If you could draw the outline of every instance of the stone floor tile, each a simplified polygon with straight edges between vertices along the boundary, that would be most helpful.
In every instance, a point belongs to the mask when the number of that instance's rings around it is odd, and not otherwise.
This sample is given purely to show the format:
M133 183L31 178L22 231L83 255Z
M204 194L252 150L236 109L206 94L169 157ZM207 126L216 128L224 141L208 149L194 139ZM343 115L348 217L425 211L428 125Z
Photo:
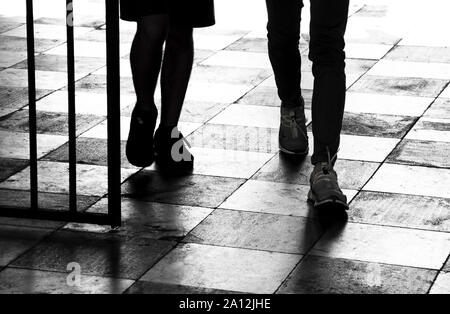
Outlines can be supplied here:
M182 295L189 294L238 294L238 292L198 287L183 285L160 283L148 282L142 281L138 281L130 287L125 293L126 294L184 294Z
M341 147L338 155L340 159L358 160L376 162L383 162L393 149L395 148L399 141L399 139L357 136L343 134L341 137ZM310 150L313 151L313 147L310 142Z
M177 247L148 272L141 280L146 281L186 285L206 288L253 293L273 293L300 259L299 255L286 254L231 248L217 247L192 244L186 244Z
M193 175L189 175L178 177L174 177L153 171L143 171L132 177L123 185L123 195L143 201L159 202L182 205L206 207L214 208L218 206L234 192L245 181L241 179L207 176Z
M194 34L194 39L195 45L197 49L202 49L218 51L224 49L236 41L244 35L241 33L228 33L230 34L222 33L223 34L213 33L195 31Z
M11 266L46 271L51 271L66 272L68 264L73 263L78 263L81 267L81 275L101 276L135 280L141 276L172 248L175 243L168 241L163 241L148 239L120 237L116 236L68 231L58 231L46 239L15 261Z
M349 58L361 59L378 60L384 57L389 50L392 49L393 45L368 44L364 43L350 43L352 42L346 44L345 53L346 51L346 57Z
M440 97L444 98L448 98L446 99L450 98L450 85L448 85L445 89L440 96Z
M0 131L0 157L4 158L25 159L29 159L29 135L26 133L20 133L12 132ZM38 158L39 158L54 150L68 141L68 139L66 136L39 134L37 137L37 154Z
M408 195L365 191L358 194L351 204L352 209L349 213L349 217L350 221L357 222L401 227L422 229L448 232L450 229L450 199L442 198Z
M267 55L268 54L251 52L231 51L220 51L200 64L204 65L227 66L231 67L254 68L271 69L270 61Z
M342 258L346 259L423 268L439 270L444 264L447 258L450 247L450 234L439 232L418 230L361 224L349 223L345 225L338 225L328 230L311 251L311 255L335 258Z
M0 50L5 51L17 52L26 53L27 51L27 43L26 38L13 36L6 36L0 35ZM63 40L53 39L35 39L35 53L41 53L45 51L55 47L63 43ZM2 24L0 22L0 29Z
M281 101L278 95L277 88L273 86L266 86L260 85L248 93L238 101L238 104L245 105L263 106L280 107ZM305 101L305 109L311 109L312 94L312 90L302 89L302 95Z
M44 192L51 193L68 194L69 190L69 173L68 171L69 165L65 163L42 161L38 163L38 175L39 191ZM79 195L94 196L101 196L107 193L107 167L101 166L77 164L77 191ZM25 169L0 184L0 189L25 190L29 190L30 184L30 168ZM122 169L122 182L136 171L132 169Z
M82 92L87 92L101 94L106 94L107 89L106 88L106 75L94 75L90 75L85 77L81 79L76 82L76 90ZM120 82L121 90L121 95L123 96L134 95L134 89L132 80L129 78L121 78Z
M374 263L370 263L344 259L313 256L308 256L299 264L287 280L280 288L277 293L282 294L398 294L426 294L437 272L429 270Z
M56 90L61 88L67 85L67 74L59 72L43 71L36 71L36 88L39 89ZM15 69L9 68L0 72L0 86L7 87L11 87L28 88L28 71L23 69Z
M441 272L434 283L430 291L430 294L450 294L450 273L445 272Z
M407 46L397 45L386 55L385 60L401 61L420 62L443 63L450 63L450 47L438 47L416 46Z
M26 53L22 52L18 52L6 51L0 50L0 67L5 68L10 67L26 59L27 57Z
M450 142L450 119L441 119L425 118L421 118L414 127L407 135L406 138L416 140L431 141L435 141Z
M310 175L313 169L313 165L310 162L310 157L307 157L303 160L297 160L283 154L278 154L255 174L252 179L257 180L296 184L309 185L309 181ZM345 189L350 189L357 190L361 189L372 176L379 167L379 163L338 159L335 168L340 180L340 186Z
M437 197L448 197L448 187L450 183L450 169L443 169L423 167L402 165L386 164L388 163L382 165L375 175L364 188L364 190L371 191L387 192L404 194L419 195Z
M450 119L450 99L439 98L438 98L425 113L423 116L424 119L429 119L427 118L434 119ZM450 94L449 97L450 98Z
M84 40L78 40L74 48L75 55L81 57L88 57L101 58L106 59L106 42L99 42ZM63 55L61 56L67 55L67 44L63 44L49 50L45 51L45 54L54 55ZM131 44L129 43L120 43L120 56L124 56L130 52Z
M393 163L398 163L419 166L439 167L450 168L450 161L448 157L450 154L450 142L444 142L422 141L416 140L403 140L391 154L388 159L388 162Z
M355 92L374 93L391 95L402 96L437 97L441 92L447 83L447 80L416 78L407 78L389 77L366 75L356 82L350 89L351 92Z
M1 102L0 111L0 117L8 115L24 107L28 104L28 88L6 87L0 87L0 104ZM37 100L44 96L50 93L50 90L37 90L36 94Z
M135 282L131 280L109 278L90 276L81 276L79 285L71 286L67 285L67 278L69 273L41 271L15 268L8 268L0 272L0 293L15 294L121 294Z
M66 35L67 30L65 25L56 25L40 24L36 23L34 27L35 39L47 39L66 40ZM26 29L26 25L23 25L3 33L1 35L9 36L13 36L25 38L27 33ZM85 27L74 27L74 32L77 36L89 32L92 28Z
M25 160L16 159L4 158L0 158L0 181L2 181L6 179L12 175L22 170L27 166L28 166L29 162Z
M260 250L266 251L297 254L304 254L310 249L323 233L323 230L318 221L301 217L294 217L250 212L223 210L219 209L215 211L190 233L183 241L202 244Z
M390 60L381 60L367 73L368 75L377 76L405 77L414 78L430 78L435 79L450 80L450 64L423 62L392 61Z
M213 102L186 101L183 106L183 110L181 114L180 121L185 122L204 123L208 121L218 114L228 106L228 104Z
M228 104L233 103L254 87L251 85L241 85L221 83L209 83L193 82L189 87L186 96L186 101L213 102L224 103ZM160 99L159 95L155 98L159 101Z

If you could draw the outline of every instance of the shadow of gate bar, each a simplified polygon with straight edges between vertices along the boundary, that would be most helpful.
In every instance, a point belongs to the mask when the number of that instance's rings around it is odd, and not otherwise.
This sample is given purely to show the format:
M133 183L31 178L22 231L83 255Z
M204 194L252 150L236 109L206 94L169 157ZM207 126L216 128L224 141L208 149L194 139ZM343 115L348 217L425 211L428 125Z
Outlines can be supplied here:
M23 209L13 208L1 208L0 216L22 218L49 220L82 223L89 223L117 227L121 225L121 163L120 122L120 67L119 36L119 0L105 0L106 12L107 101L108 165L108 214L102 214L83 212L77 212L77 187L76 172L77 168L76 143L75 81L74 34L74 29L72 21L73 15L73 0L66 0L67 8L67 55L69 131L69 210L61 212L39 208L38 201L38 169L37 146L36 94L35 59L34 34L33 0L26 0L28 77L29 107L30 165L30 208Z

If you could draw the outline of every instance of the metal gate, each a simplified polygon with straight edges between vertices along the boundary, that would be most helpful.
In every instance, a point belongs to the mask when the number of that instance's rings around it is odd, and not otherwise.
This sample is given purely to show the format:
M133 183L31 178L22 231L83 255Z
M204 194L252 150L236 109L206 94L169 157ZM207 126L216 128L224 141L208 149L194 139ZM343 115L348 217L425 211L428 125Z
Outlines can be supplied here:
M76 128L75 95L75 63L73 13L73 0L66 0L67 54L69 138L69 210L61 212L39 208L38 201L38 169L37 146L36 94L35 59L34 32L33 0L26 0L27 51L28 65L29 120L30 156L30 207L24 210L15 208L1 208L0 216L84 223L89 223L117 227L121 225L121 170L120 115L120 59L119 48L120 44L119 37L119 0L105 0L106 12L106 30L107 94L108 174L108 214L77 212L77 181Z

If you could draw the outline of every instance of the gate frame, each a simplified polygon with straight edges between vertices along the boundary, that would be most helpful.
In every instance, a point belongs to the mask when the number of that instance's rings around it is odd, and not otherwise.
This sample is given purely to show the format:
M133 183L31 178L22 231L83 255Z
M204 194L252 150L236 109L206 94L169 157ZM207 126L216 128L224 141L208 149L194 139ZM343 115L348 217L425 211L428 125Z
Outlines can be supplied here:
M29 121L30 167L30 208L0 208L0 217L22 218L105 225L110 225L114 228L121 226L121 155L120 116L120 52L119 17L119 0L105 0L106 14L106 57L107 79L107 127L108 181L108 214L82 212L77 211L77 200L76 171L77 167L76 144L75 80L74 33L74 27L72 22L73 14L73 0L66 0L67 56L68 91L69 141L69 211L53 211L39 208L37 141L36 88L35 63L34 28L33 0L26 0L27 53L28 73Z

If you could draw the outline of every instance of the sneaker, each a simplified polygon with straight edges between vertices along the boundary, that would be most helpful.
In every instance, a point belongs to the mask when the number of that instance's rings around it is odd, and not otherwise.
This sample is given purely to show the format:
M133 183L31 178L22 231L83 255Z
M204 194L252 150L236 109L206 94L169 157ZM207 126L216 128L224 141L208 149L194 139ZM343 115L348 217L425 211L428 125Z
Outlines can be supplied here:
M154 158L153 135L156 123L158 112L155 106L150 112L138 112L135 107L131 117L130 130L126 148L126 156L131 164L138 167L148 167L153 164Z
M291 155L301 155L303 156L308 154L309 148L306 124L306 119L303 106L292 108L286 108L282 106L281 109L281 124L279 134L279 148L281 152Z
M337 209L348 210L347 197L343 193L339 186L337 174L334 169L331 162L321 162L316 164L310 178L310 190L308 194L308 201L314 205L314 208L321 208L330 206Z
M173 128L163 128L159 127L155 134L155 159L158 166L165 170L178 172L192 170L194 163L194 157L189 150L190 145L181 133L179 132L177 127Z

